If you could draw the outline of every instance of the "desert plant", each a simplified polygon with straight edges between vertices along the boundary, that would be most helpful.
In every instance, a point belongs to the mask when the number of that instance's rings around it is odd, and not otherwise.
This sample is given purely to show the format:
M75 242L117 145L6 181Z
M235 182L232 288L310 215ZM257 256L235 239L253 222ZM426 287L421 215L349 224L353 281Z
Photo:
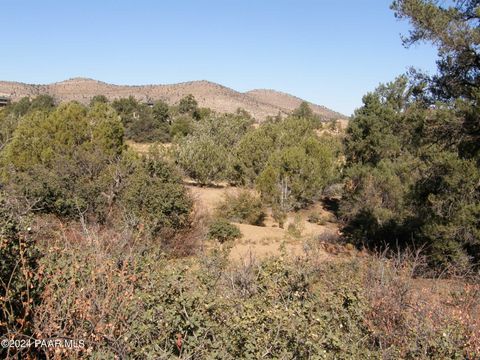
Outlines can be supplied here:
M175 156L178 165L184 170L187 175L196 180L203 185L211 184L216 181L220 181L226 179L227 175L228 166L226 149L218 145L210 137L199 137L187 136L180 141Z
M165 107L166 104L157 102L152 108L131 96L128 98L123 98L117 99L112 102L112 106L116 111L125 129L125 134L126 138L138 142L152 142L154 141L165 142L170 140L170 128L168 122L168 105L166 110Z
M192 94L190 94L180 99L180 100L178 104L178 111L182 114L187 114L193 115L198 108L198 103L195 98Z
M252 118L246 113L238 110L236 113L220 115L213 114L190 125L188 132L183 133L183 138L177 136L175 157L179 166L186 172L186 174L203 185L210 184L217 181L228 180L232 182L238 182L238 177L235 172L236 161L235 154L232 150L238 142L251 126L252 122ZM177 118L172 125L172 132L176 127Z
M21 217L15 214L15 210L8 205L5 198L5 194L1 194L0 201L0 320L0 333L3 340L20 338L33 335L33 314L35 306L39 303L41 291L37 274L38 264L41 254L36 243L32 238L26 225ZM19 357L22 352L35 351L31 349L19 349L3 346L0 350L0 356L7 358L15 354Z
M104 172L112 162L116 161L124 150L123 137L123 128L113 110L108 105L98 103L88 110L76 102L62 105L50 113L38 112L27 115L16 129L12 139L1 153L0 161L1 165L0 169L2 180L9 192L24 200L28 208L33 208L38 211L55 213L61 216L75 216L86 213L98 215L104 199L101 194L105 189L105 184L101 180Z
M104 95L96 95L92 97L90 101L89 106L92 107L97 103L103 103L105 104L109 102L108 98Z
M317 212L313 212L308 215L307 221L314 224L321 224L322 219L321 215Z
M371 306L365 317L366 323L372 332L373 339L380 344L382 357L417 358L463 358L475 353L474 347L469 347L466 340L473 334L469 328L460 324L461 316L455 315L453 311L441 303L452 296L443 292L439 283L423 284L421 293L416 288L415 275L419 270L427 268L427 259L419 252L406 251L397 253L387 259L385 252L369 259L364 277L364 294Z
M287 214L285 210L281 208L277 205L273 205L272 208L272 216L274 220L278 223L279 227L283 229L285 222L287 218Z
M173 139L178 138L180 138L188 135L192 133L193 131L193 120L190 116L184 115L178 117L174 119L170 128L170 134Z
M216 210L218 216L222 216L227 219L234 222L243 223L254 225L262 225L265 217L262 203L259 197L246 190L244 190L234 194L226 194L223 201L218 206Z
M315 212L313 212L308 215L307 220L308 222L319 225L325 225L329 222L333 222L335 221L335 217L332 213L326 212L321 213Z
M124 218L128 218L128 223L135 228L140 229L152 236L159 235L172 236L174 232L187 227L189 224L192 202L185 188L181 183L181 179L176 169L164 160L159 152L151 151L148 156L140 158L132 155L130 159L123 162L121 169L125 174L125 179L121 190L118 195L120 204L123 210Z
M298 239L301 238L304 228L301 217L297 215L296 215L293 222L289 223L287 230L288 234L293 237Z
M35 112L24 117L15 131L12 139L0 154L0 173L3 187L24 207L38 213L51 213L64 218L79 219L83 222L117 223L122 214L123 223L144 229L148 235L156 235L166 231L175 231L188 227L191 202L175 169L158 154L151 153L143 158L127 150L123 138L123 128L114 110L107 104L96 102L88 109L77 103L64 104L51 112Z
M263 200L272 205L276 205L286 211L301 208L319 198L324 187L331 183L337 175L337 166L335 152L328 139L319 139L312 136L293 146L287 147L282 150L274 152L270 157L267 164L256 180L256 185L261 194Z
M89 240L80 230L81 242L60 238L41 261L45 289L41 306L36 309L35 335L44 338L63 336L75 339L87 339L85 348L71 350L63 355L73 357L173 358L178 357L206 358L215 354L220 358L258 358L264 355L279 358L409 358L460 358L468 355L468 334L461 325L454 322L456 317L442 301L435 302L435 312L428 312L431 299L413 281L411 267L391 263L386 259L353 259L342 261L319 261L316 253L307 254L307 258L294 260L275 258L238 264L230 262L228 248L214 245L212 252L204 252L203 257L169 260L157 246L121 248L123 233L100 234L92 229ZM49 356L53 356L53 349L43 349ZM418 301L412 301L416 293Z
M231 224L228 220L222 218L218 218L213 221L209 227L208 233L208 237L213 240L217 240L222 243L240 238L242 235L239 228L235 225Z

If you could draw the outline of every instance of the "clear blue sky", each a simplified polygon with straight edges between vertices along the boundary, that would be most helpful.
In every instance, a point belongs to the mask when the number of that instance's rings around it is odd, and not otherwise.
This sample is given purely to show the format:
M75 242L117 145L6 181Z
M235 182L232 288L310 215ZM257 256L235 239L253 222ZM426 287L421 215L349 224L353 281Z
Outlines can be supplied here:
M435 67L436 51L425 44L404 50L399 35L408 31L408 23L397 21L389 8L390 0L176 0L157 1L137 0L84 0L80 1L52 0L0 0L0 80L11 80L32 83L50 83L78 76L87 77L118 84L170 83L194 80L211 80L240 91L258 88L270 88L290 93L350 115L360 105L363 94L373 89L381 82L390 81L413 65L433 73Z

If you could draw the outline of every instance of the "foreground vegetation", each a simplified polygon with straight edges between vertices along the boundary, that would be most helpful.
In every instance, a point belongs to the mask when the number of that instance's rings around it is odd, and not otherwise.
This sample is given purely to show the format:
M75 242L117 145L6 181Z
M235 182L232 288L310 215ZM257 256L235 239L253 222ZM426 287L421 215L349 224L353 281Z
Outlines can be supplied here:
M393 262L380 258L346 258L331 262L320 261L313 246L302 259L294 260L287 256L259 261L251 260L232 266L228 258L228 247L217 245L210 253L177 260L169 259L159 246L143 247L127 246L121 235L92 229L87 237L79 225L66 227L60 222L43 219L34 225L35 241L48 242L48 249L36 265L37 281L36 289L41 289L40 301L32 311L29 325L34 338L64 337L87 340L85 349L65 350L62 356L102 358L207 358L224 359L265 357L270 358L463 358L478 346L478 326L473 317L478 301L478 288L460 282L453 286L443 282L423 286L414 278L423 263L412 256Z
M478 20L478 4L463 0L447 11L428 1L395 1L393 7L399 17L409 18L415 27L407 43L426 39L440 46L439 74L431 78L421 74L402 76L366 95L344 134L338 134L335 123L326 124L304 103L289 116L277 116L257 125L248 113L218 114L200 107L191 95L172 105L158 101L151 107L132 98L109 101L103 96L94 97L88 106L73 102L57 105L49 96L22 99L0 111L0 335L7 338L60 338L85 340L85 347L75 349L1 348L2 357L59 358L255 358L317 359L322 358L474 358L480 354L479 284L480 236L480 144L478 100L478 28L471 23ZM267 213L271 213L277 227L283 228L288 214L297 212L321 200L330 203L343 236L302 238L295 224L288 224L288 235L303 242L304 255L294 258L285 246L281 257L232 263L229 253L234 243L242 239L241 224L263 226ZM183 182L188 181L198 186L234 185L242 190L225 198L208 219L199 211ZM140 155L127 147L126 140L154 143L148 152ZM347 254L324 260L321 255L332 246ZM308 221L317 224L325 220L313 213Z

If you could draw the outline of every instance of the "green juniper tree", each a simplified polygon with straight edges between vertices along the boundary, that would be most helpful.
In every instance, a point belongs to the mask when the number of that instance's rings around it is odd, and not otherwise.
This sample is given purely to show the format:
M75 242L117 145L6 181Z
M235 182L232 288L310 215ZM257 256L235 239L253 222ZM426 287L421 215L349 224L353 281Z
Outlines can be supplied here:
M346 232L348 236L372 247L406 245L423 246L430 252L433 265L466 264L480 260L480 182L479 159L480 139L479 95L479 26L480 6L478 1L452 1L448 6L426 0L398 0L391 4L397 17L408 19L414 28L404 40L406 46L419 41L429 41L439 49L438 73L431 77L417 72L411 77L400 77L395 82L380 86L376 91L365 96L363 106L357 110L347 130L345 146L347 164L345 194L340 208L347 223Z

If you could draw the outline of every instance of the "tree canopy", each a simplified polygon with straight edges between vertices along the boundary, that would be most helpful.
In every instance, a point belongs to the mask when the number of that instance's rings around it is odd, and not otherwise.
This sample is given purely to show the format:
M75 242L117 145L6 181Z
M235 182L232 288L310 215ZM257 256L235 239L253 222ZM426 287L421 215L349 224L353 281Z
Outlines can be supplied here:
M402 0L392 2L396 17L408 19L414 28L403 41L407 46L419 41L428 41L437 46L439 52L438 73L430 77L417 71L408 76L402 76L390 84L382 85L364 97L362 107L356 111L348 127L345 145L347 164L345 194L340 207L347 222L346 233L361 243L372 247L413 245L417 247L424 246L431 254L432 263L443 266L450 264L464 265L478 262L480 258L480 169L479 152L480 146L479 77L479 23L480 6L478 1L453 1L446 5L426 0Z

